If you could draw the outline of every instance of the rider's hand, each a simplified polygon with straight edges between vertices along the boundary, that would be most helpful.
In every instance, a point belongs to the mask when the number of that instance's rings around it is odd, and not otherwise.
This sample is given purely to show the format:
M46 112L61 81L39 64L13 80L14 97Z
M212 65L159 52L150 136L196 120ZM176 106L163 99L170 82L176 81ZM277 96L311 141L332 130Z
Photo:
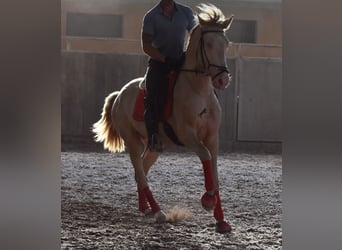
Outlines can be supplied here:
M169 67L174 68L180 68L182 65L184 61L185 57L184 53L180 58L175 58L167 57L165 58L165 62Z

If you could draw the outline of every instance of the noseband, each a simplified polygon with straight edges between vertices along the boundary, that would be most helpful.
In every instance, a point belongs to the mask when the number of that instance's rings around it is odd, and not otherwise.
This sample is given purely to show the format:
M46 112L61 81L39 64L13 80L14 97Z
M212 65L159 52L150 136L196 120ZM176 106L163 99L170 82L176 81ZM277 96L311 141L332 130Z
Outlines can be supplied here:
M181 69L181 71L192 72L196 73L200 73L209 75L209 71L210 67L214 67L219 69L219 72L213 76L211 77L213 82L220 74L221 74L225 72L228 74L231 74L226 66L222 66L211 63L210 62L207 55L204 45L204 40L203 38L205 34L210 33L224 33L224 31L222 30L207 30L201 32L200 43L200 49L201 59L204 66L204 68L206 64L208 66L204 69L206 70L197 70L185 69Z

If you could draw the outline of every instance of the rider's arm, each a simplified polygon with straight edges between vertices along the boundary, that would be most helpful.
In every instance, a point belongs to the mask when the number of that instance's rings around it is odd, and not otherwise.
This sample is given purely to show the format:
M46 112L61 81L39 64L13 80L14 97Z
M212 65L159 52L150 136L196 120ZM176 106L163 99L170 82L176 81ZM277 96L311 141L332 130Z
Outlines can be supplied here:
M145 53L153 59L163 62L165 62L165 56L161 53L155 48L152 45L153 37L150 35L143 33L142 34L142 48Z

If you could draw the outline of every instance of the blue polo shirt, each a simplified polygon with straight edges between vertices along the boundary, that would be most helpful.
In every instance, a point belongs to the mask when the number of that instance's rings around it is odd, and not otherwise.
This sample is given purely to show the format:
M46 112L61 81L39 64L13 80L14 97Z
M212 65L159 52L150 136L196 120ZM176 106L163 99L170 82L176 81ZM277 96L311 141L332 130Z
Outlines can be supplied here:
M159 50L163 55L170 57L177 58L181 56L184 51L185 40L187 31L190 31L197 23L194 15L190 7L181 4L175 3L175 11L172 18L165 15L159 3L145 14L144 19L143 17L142 33L150 35L153 37L152 46Z

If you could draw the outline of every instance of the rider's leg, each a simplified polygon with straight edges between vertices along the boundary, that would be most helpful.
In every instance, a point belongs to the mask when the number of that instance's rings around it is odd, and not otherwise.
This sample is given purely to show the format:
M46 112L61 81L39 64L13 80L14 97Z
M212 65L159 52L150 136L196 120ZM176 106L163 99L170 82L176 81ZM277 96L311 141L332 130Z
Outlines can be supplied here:
M168 71L168 67L163 63L152 60L149 61L149 66L146 77L146 94L144 102L145 106L145 111L144 115L146 127L148 135L148 146L151 151L162 151L161 142L158 136L158 123L162 118L163 110L166 98L168 86L168 80L167 75Z

